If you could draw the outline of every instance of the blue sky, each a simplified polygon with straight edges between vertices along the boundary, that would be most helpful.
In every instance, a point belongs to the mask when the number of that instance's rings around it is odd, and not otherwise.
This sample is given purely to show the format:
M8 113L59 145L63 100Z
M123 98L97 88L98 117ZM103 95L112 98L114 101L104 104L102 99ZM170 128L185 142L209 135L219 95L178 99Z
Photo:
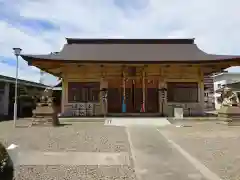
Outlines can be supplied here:
M89 0L33 0L0 0L0 74L14 77L16 62L12 52L12 47L21 47L24 53L31 53L42 54L60 50L65 42L65 37L108 38L195 38L199 48L208 53L227 54L231 54L240 55L240 50L239 46L240 42L240 24L239 13L240 1L234 0L227 1L225 0L186 0L182 1L176 0ZM20 78L37 82L40 78L39 69L33 67L29 67L25 61L20 58ZM46 84L55 84L57 80L53 76L46 74L44 79ZM240 68L231 68L230 71L236 72L240 72Z

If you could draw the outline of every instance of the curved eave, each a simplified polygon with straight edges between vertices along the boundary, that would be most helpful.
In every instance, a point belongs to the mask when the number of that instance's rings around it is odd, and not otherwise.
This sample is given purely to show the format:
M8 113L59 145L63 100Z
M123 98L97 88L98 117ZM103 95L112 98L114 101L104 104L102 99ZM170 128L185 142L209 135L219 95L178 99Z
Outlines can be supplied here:
M54 87L62 87L62 80L58 82Z
M190 64L188 63L195 64L203 64L210 63L229 62L233 62L239 60L239 66L240 64L240 56L234 56L236 57L231 56L227 57L228 56L222 56L224 57L218 56L218 58L217 59L201 60L169 60L163 61L165 60L153 61L149 60L143 61L129 60L131 61L115 60L73 60L61 59L53 58L49 58L47 54L45 58L43 54L41 57L36 56L22 55L21 56L22 58L27 61L29 65L32 65L32 61L52 62L56 63L60 63L64 62L69 63L82 63L89 64L87 63L106 64L110 63L113 64L141 64L145 63L154 64Z
M175 60L169 61L171 60L163 61L165 60L153 61L132 61L112 60L104 60L106 61L100 60L69 60L56 58L60 56L56 55L36 55L38 56L30 55L21 55L23 59L27 61L29 65L38 67L39 68L49 73L58 77L61 77L61 72L55 72L43 64L48 63L54 64L57 66L60 64L66 63L71 64L71 63L96 64L158 64L169 65L173 64L184 65L198 65L203 67L204 69L204 73L208 75L212 74L213 73L221 71L232 66L239 66L240 64L240 56L228 56L222 55L224 56L216 55L210 55L211 59L207 60L208 59L200 60L191 60L193 61L188 60L182 61L184 60Z
M49 58L49 55L35 55L37 56L33 55L21 55L22 58L28 62L28 65L32 65L32 61L52 61L56 59L53 58Z
M26 61L27 61L28 65L31 66L35 66L40 69L48 73L56 76L58 77L62 76L58 73L56 73L49 71L49 69L43 67L37 66L34 64L32 63L35 62L51 62L54 60L49 58L44 58L45 55L41 55L39 56L43 56L40 58L41 57L35 57L31 55L21 55L22 58ZM48 56L47 54L46 57L47 56Z

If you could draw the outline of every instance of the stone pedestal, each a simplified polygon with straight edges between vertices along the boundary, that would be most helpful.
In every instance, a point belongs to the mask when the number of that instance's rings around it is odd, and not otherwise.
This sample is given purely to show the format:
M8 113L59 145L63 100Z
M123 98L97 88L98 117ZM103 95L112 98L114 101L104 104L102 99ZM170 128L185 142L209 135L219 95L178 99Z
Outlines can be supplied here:
M240 107L234 106L224 106L220 108L218 112L218 116L219 118L223 118L227 121L229 126L239 126L240 124Z
M49 126L47 125L53 126L55 126L59 125L59 122L57 114L58 114L57 111L52 104L38 103L38 104L35 110L33 110L33 117L32 126L38 125L42 125Z

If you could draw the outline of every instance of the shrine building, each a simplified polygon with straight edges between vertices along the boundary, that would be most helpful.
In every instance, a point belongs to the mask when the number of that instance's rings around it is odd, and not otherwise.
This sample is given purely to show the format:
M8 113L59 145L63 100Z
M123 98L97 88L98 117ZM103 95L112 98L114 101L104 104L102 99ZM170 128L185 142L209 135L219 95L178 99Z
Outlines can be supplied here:
M204 76L215 72L219 72L231 66L238 66L240 63L240 56L209 54L199 49L192 39L81 39L67 38L67 42L59 52L43 55L33 55L27 54L21 55L31 66L35 66L62 79L62 99L61 110L63 116L101 116L105 113L110 116L127 114L131 115L138 114L142 115L147 114L172 117L175 107L183 107L184 116L200 116L204 114ZM102 94L107 92L106 112L103 107Z

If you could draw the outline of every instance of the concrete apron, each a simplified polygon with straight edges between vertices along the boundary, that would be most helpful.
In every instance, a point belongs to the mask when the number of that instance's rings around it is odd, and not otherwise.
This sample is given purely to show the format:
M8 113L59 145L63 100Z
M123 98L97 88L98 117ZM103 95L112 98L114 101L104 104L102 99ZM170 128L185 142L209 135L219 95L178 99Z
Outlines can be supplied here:
M11 153L11 157L14 163L14 166L25 165L103 165L107 166L118 165L126 165L130 166L130 161L128 152L112 153L88 152L47 152L33 151L29 151L27 152L19 152Z
M100 118L94 117L74 117L70 118L59 118L60 122L105 122L105 118L101 117Z
M107 118L105 121L105 125L112 126L123 126L125 127L135 125L144 125L159 126L163 126L170 125L170 122L166 119L168 118Z

